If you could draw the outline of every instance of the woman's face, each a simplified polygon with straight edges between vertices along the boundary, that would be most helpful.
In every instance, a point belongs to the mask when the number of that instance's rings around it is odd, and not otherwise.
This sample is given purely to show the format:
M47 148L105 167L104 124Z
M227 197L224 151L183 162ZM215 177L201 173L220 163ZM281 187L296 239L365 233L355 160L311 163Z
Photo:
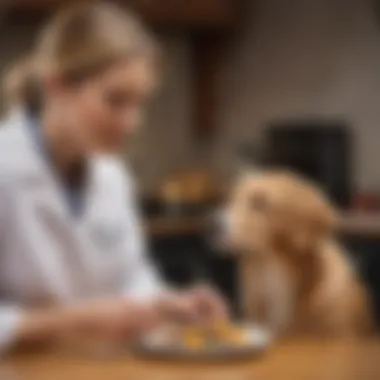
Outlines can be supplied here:
M142 58L115 64L100 74L85 81L78 86L72 87L62 85L57 93L59 101L55 111L60 113L59 117L67 138L86 153L97 152L113 154L121 151L128 136L134 133L141 122L144 106L155 86L155 71L151 62Z

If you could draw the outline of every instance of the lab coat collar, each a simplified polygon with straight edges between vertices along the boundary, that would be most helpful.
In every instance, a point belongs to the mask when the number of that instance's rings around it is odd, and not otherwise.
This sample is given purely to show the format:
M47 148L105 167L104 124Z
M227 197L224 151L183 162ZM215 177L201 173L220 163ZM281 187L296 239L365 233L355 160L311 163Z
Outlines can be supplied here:
M0 132L4 137L1 141L2 145L0 148L0 164L2 168L2 172L8 175L8 180L17 181L28 181L42 179L41 174L45 172L43 169L43 163L31 138L28 126L29 121L26 112L22 110L17 110L8 116L4 121Z

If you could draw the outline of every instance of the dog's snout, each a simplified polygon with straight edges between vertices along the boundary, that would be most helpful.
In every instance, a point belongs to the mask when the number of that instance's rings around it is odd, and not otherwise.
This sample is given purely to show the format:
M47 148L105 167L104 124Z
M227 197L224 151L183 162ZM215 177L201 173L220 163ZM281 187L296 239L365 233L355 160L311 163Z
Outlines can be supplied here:
M225 224L223 218L224 220L224 212L220 210L218 210L213 212L213 213L209 215L207 223L208 231L211 235L219 235L219 234L224 232Z
M209 215L207 222L206 231L207 239L213 247L220 249L224 249L229 238L230 230L228 214L225 210L218 210Z
M207 240L213 240L213 237L217 234L219 229L217 216L215 212L214 212L212 213L211 213L205 218L204 229Z

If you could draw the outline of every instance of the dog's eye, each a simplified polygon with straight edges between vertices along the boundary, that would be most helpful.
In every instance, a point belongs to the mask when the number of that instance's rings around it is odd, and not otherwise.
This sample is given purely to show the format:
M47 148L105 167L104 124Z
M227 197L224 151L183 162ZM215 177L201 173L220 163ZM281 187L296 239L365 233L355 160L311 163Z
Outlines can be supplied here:
M256 212L261 212L259 213L265 212L268 208L268 200L265 194L261 193L257 193L253 195L252 195L249 200L249 206L250 210Z

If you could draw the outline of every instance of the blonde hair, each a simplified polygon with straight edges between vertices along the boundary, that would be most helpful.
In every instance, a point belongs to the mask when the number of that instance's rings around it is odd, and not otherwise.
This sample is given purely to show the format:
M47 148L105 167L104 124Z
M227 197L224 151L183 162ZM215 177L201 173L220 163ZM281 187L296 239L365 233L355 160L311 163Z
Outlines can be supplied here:
M23 66L23 70L19 69L19 85L13 87L8 96L16 101L29 103L34 95L39 97L42 104L41 92L37 88L41 83L41 79L51 75L57 77L70 84L78 83L100 72L120 60L142 57L150 59L154 62L159 58L159 50L155 40L136 15L114 4L106 2L89 2L74 5L61 10L50 20L37 38L35 50L33 54ZM30 93L31 97L26 96L26 90Z
M3 85L3 94L5 109L9 111L16 107L22 107L27 105L31 110L35 110L39 108L41 98L40 89L37 83L33 65L33 60L28 56L16 61L6 70Z

